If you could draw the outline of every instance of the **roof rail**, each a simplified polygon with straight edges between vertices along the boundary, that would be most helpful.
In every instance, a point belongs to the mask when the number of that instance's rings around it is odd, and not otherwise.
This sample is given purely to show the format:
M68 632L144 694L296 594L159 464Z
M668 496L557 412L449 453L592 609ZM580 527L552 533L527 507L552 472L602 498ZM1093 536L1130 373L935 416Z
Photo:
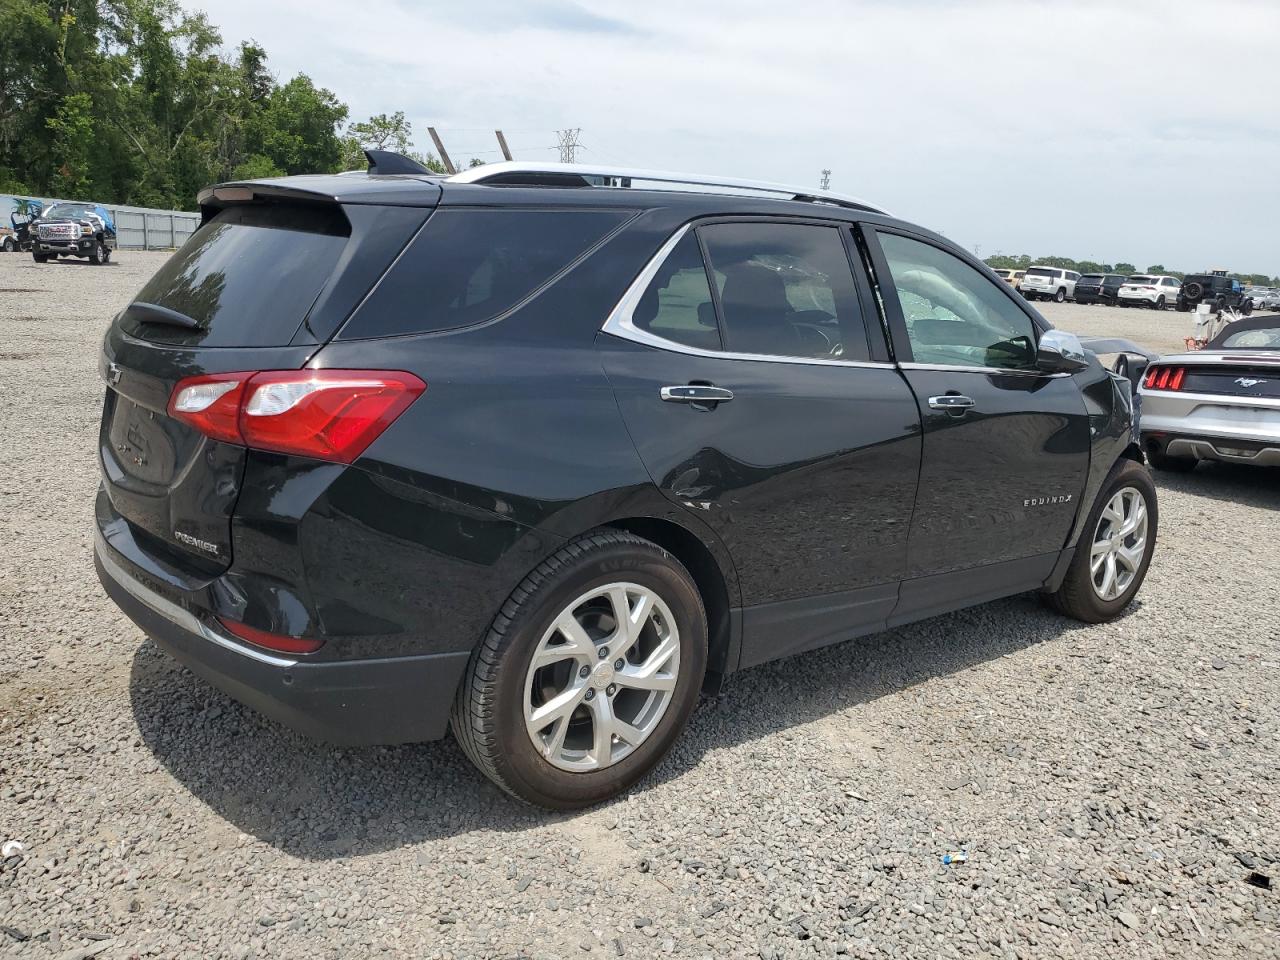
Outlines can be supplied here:
M447 178L444 182L498 185L633 187L639 182L707 188L697 192L740 191L758 193L804 202L823 203L884 214L884 210L855 197L824 191L815 191L775 183L742 179L587 164L551 162L505 161L469 168Z

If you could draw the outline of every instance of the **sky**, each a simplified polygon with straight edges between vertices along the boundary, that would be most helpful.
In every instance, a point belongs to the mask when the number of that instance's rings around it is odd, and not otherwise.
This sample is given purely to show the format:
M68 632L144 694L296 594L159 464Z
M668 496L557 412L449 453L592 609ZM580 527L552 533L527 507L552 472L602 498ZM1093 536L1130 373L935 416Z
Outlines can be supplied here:
M1274 0L1129 0L1125 2L1006 0L848 0L841 2L510 0L343 0L184 0L218 25L229 48L250 37L263 44L281 80L303 71L350 106L353 120L404 109L421 150L432 150L426 127L436 126L452 158L501 159L492 130L503 128L516 159L557 159L555 130L581 128L579 162L695 172L818 186L821 168L831 169L831 190L853 194L981 253L1025 253L1194 271L1212 267L1280 275L1280 194L1279 3Z

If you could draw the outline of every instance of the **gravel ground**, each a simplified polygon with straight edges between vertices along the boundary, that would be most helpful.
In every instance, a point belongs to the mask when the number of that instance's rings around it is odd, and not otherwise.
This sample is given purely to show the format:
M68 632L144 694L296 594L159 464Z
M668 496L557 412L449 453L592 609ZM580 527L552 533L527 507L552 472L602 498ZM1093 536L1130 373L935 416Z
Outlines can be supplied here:
M1280 893L1249 884L1251 871L1280 884L1280 659L1274 639L1280 632L1280 487L1274 474L1205 466L1189 477L1160 477L1161 544L1138 604L1116 624L1091 627L1054 617L1030 597L1011 599L746 672L700 708L671 758L627 799L576 816L548 815L506 799L470 768L452 743L344 752L315 744L259 718L160 656L100 592L90 564L95 435L102 389L94 368L103 326L164 258L126 251L108 268L0 255L0 400L7 451L0 472L0 835L26 847L0 864L0 956L23 957L701 957L1280 957ZM1065 306L1045 311L1063 328L1144 338L1181 334L1180 315ZM968 862L944 866L942 855L962 849Z

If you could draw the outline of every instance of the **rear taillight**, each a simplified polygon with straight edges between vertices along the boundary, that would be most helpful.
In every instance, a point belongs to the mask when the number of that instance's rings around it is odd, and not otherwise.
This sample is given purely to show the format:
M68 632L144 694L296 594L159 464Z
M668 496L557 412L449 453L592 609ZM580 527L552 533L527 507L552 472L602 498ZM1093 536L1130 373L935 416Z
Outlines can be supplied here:
M229 632L238 638L256 646L278 652L293 653L313 653L323 645L322 640L277 634L251 627L239 622L219 617L218 622Z
M1148 369L1143 384L1144 388L1148 389L1177 391L1181 389L1186 373L1185 368L1168 366L1153 366Z
M212 438L259 449L345 463L353 462L426 388L425 383L412 374L394 371L342 370L298 370L217 374L187 378L176 384L169 405L169 414Z

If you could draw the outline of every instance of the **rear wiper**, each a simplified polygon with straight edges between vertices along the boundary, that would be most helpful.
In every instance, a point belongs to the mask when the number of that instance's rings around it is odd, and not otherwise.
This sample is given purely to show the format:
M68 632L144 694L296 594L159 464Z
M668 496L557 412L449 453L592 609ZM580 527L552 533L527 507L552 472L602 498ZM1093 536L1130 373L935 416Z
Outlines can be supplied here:
M125 310L125 317L133 319L141 323L179 327L191 330L203 330L202 325L195 319L183 313L161 306L144 302L134 302Z

